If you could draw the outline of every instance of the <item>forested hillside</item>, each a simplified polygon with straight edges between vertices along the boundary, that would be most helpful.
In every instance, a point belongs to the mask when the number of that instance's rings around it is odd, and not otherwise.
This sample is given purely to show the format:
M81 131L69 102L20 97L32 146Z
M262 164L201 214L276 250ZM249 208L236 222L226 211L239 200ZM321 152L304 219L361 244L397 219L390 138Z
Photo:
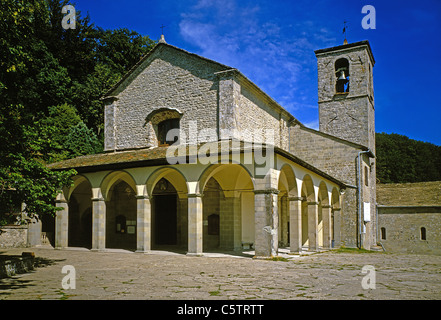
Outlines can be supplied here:
M441 147L430 143L414 140L402 135L394 134L376 133L376 145L377 161L376 165L377 171L377 181L381 183L395 183L412 182L435 181L441 181Z
M61 23L64 16L61 9L69 1L47 0L0 0L0 192L0 224L2 219L2 213L14 211L19 203L25 202L27 212L31 215L37 212L41 214L54 212L53 200L59 187L67 183L72 172L51 172L45 168L45 163L56 161L84 154L94 153L102 150L103 129L103 105L99 98L128 70L145 54L152 48L155 42L147 37L127 29L105 30L94 25L88 16L82 16L81 12L76 11L76 28L64 30Z

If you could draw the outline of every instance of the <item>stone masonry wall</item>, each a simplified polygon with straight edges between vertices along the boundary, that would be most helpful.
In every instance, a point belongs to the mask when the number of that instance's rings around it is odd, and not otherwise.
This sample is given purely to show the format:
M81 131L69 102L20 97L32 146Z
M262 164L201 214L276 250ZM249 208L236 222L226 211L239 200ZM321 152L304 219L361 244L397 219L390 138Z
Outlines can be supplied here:
M119 90L116 101L106 109L105 115L110 117L106 124L112 124L111 118L114 114L113 127L106 128L106 141L107 151L112 146L117 149L138 148L147 147L150 138L145 117L158 108L172 108L177 109L183 113L180 124L181 129L188 133L189 121L197 121L197 128L217 128L217 105L218 85L214 73L221 70L221 66L195 57L168 46L163 45L155 50L150 58L130 76ZM114 136L115 142L108 141Z
M24 247L28 246L27 236L28 237L28 226L17 226L13 225L11 226L4 226L0 227L0 248Z
M441 255L441 207L427 208L422 207L406 208L382 208L380 207L378 211L378 220L379 240L382 244L387 252L407 253L430 254ZM423 226L426 230L426 239L421 239L421 229ZM381 228L385 228L386 235L386 239L381 239Z
M237 99L239 106L237 114L238 124L238 129L245 133L246 129L250 131L259 129L263 142L271 142L267 139L271 139L267 133L269 129L273 131L274 145L288 151L288 127L287 125L288 119L260 97L252 88L242 83L240 93Z
M152 111L162 108L175 109L182 114L179 127L189 136L190 121L196 121L198 133L201 129L211 129L219 135L221 129L236 130L240 133L235 138L248 140L255 139L253 135L249 139L240 134L246 132L251 133L256 129L260 130L264 142L271 142L265 134L265 130L274 130L273 138L275 146L288 150L288 116L259 90L234 69L223 70L227 67L165 45L161 45L118 87L115 100L109 101L105 108L105 151L135 148L153 147L157 139L150 123L145 120ZM210 140L210 137L198 137L205 141Z
M320 131L369 147L375 153L375 124L374 109L373 86L373 63L365 46L358 46L352 48L322 53L317 55L318 67L318 95L319 111ZM344 93L336 94L335 86L336 82L335 67L335 61L343 57L349 61L349 93Z

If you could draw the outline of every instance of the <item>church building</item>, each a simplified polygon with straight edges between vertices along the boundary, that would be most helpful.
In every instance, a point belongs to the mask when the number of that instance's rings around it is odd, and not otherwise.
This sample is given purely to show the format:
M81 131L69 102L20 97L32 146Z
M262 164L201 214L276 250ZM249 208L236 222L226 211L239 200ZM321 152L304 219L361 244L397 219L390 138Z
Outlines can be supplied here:
M375 63L368 40L315 51L318 67L319 130L308 128L236 69L186 51L169 44L162 37L156 46L147 54L102 98L104 102L105 144L103 153L79 157L48 165L53 170L77 169L73 185L60 191L55 204L63 209L57 212L55 220L54 243L55 248L84 247L96 251L118 248L147 253L152 250L181 249L192 255L201 255L205 252L253 249L256 257L277 256L279 248L287 248L294 254L343 246L369 248L376 244L375 114L372 71Z

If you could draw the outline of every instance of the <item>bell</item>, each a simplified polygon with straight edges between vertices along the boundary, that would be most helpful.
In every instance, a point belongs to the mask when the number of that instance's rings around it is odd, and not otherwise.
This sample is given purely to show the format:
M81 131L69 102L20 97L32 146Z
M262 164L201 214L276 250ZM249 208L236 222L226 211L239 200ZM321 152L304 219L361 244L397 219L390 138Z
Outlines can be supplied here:
M338 79L340 81L342 80L347 81L344 70L341 70L340 75Z

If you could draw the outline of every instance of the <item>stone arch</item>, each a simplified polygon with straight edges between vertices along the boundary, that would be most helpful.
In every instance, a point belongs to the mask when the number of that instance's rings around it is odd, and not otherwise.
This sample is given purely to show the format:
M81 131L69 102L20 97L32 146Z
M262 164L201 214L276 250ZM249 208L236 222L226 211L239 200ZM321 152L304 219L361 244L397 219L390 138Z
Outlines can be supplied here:
M73 182L73 185L69 187L64 189L63 192L67 201L69 201L70 198L72 194L77 187L84 182L87 182L91 189L92 187L92 185L89 179L84 175L78 174L72 178Z
M117 248L135 250L136 246L137 209L136 191L125 179L117 179L112 185L109 190L106 203L106 247L111 248Z
M324 181L319 182L318 197L318 218L317 222L318 234L317 233L318 239L318 244L320 247L327 246L329 247L328 240L329 240L330 216L328 216L330 206L329 205L329 197L327 185Z
M151 196L153 195L153 191L157 183L163 178L167 179L173 185L177 192L180 198L186 197L189 191L188 184L186 177L181 171L176 168L166 166L168 167L162 167L157 169L148 176L146 183L147 191L147 195Z
M243 165L239 163L232 163L230 164L213 164L204 169L199 177L196 188L196 193L202 193L208 180L215 175L216 175L221 171L226 169L226 165L229 168L235 167L239 167L243 169L243 171L238 171L241 175L244 171L249 178L252 186L252 190L256 189L254 181L253 176L249 170ZM236 188L240 186L240 181L236 179Z
M160 124L166 121L174 120L175 118L179 122L184 113L175 108L162 107L154 110L148 114L145 120L145 125L147 133L147 147L155 147L159 145L158 141L160 134L159 130ZM177 127L179 130L179 125Z
M106 201L110 200L109 196L109 192L112 187L117 182L120 180L126 182L132 189L135 193L136 195L136 184L135 180L131 174L124 170L120 170L118 171L113 171L106 175L101 183L100 187L102 196Z
M278 195L278 212L279 220L278 227L279 246L282 247L287 246L290 240L290 226L289 203L289 199L294 197L298 197L298 193L296 177L294 172L292 168L289 164L284 164L281 169L278 178L278 190L280 191Z
M69 247L81 247L92 248L92 188L88 179L83 176L78 176L74 178L74 185L68 190L68 226L67 239Z
M185 247L188 242L188 205L187 201L188 189L188 184L185 176L177 169L173 167L162 167L151 173L146 182L147 193L150 197L151 209L151 226L152 246L155 247L167 245Z
M333 209L340 209L340 194L337 188L335 186L332 190L331 197L331 201L330 205L331 205Z
M303 198L304 196L305 198L305 200L309 202L313 202L316 201L316 195L315 193L313 181L310 175L309 174L305 174L302 180L301 194Z
M135 180L131 174L124 170L113 171L106 175L102 181L100 187L102 196L105 201L105 247L110 248L116 248L132 250L136 250L137 217L136 184ZM120 224L122 217L124 217L125 225Z
M288 164L284 164L281 169L280 172L278 186L279 184L279 191L282 186L283 186L287 192L289 197L297 197L298 195L298 191L296 177L293 168Z
M202 191L204 198L207 191L207 186L215 180L219 190L218 194L219 200L219 247L226 249L241 249L243 243L249 244L254 243L254 183L252 177L247 169L241 164L234 163L232 164L214 164L204 170L200 176L197 188L198 192ZM210 207L203 205L203 212L204 219L210 215ZM214 202L214 199L210 199Z
M301 213L302 225L302 246L307 246L311 249L311 240L310 242L311 235L315 232L313 231L316 227L316 222L311 217L309 213L309 206L314 205L316 201L316 197L313 180L309 174L305 174L302 180L302 184L300 192L303 200L301 208L302 214Z

